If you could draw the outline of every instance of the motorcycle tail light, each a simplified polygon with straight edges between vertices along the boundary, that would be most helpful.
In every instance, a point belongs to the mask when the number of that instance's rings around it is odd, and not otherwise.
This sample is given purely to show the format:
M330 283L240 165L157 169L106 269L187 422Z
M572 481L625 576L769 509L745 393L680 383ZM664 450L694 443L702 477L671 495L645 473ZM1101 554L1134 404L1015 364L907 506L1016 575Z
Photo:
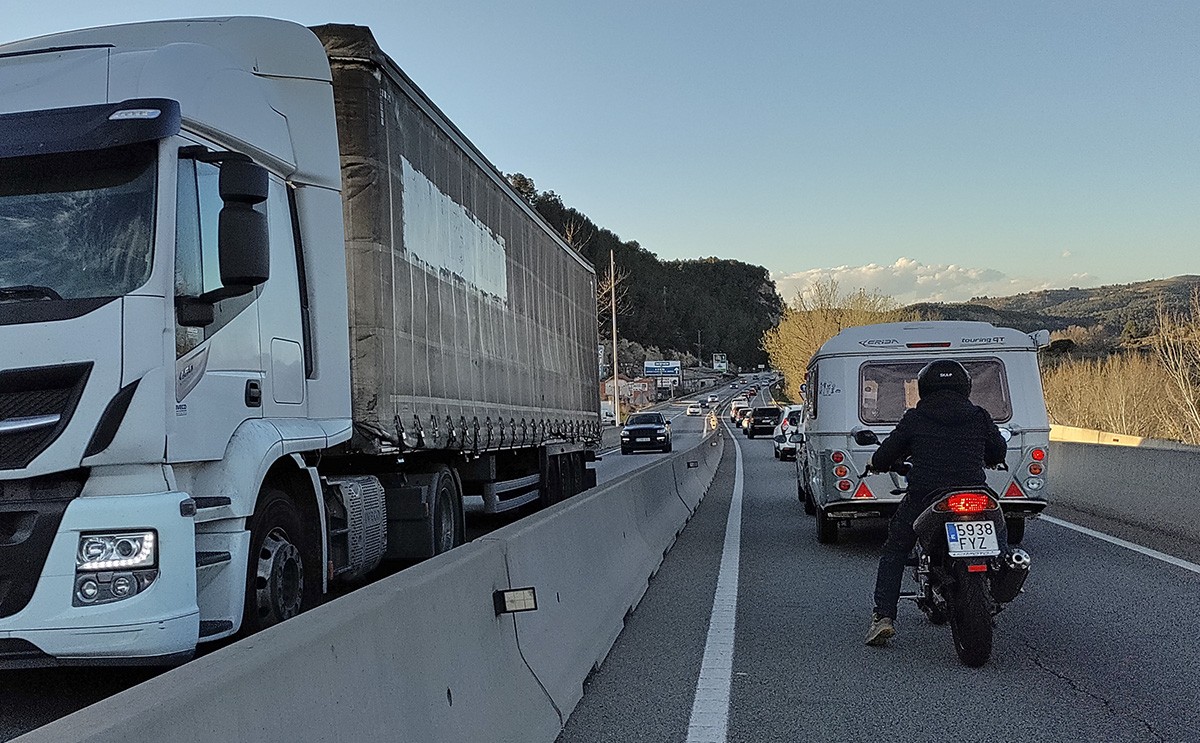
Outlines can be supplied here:
M938 510L947 510L959 514L971 514L978 513L999 507L996 501L984 493L964 492L966 493L957 493L946 498L940 503L944 508Z
M974 564L972 565L968 565L967 568L968 572L972 573L981 572L986 572L988 568L986 564Z
M1043 471L1043 467L1040 463L1034 462L1029 465L1028 470L1031 475L1041 475Z

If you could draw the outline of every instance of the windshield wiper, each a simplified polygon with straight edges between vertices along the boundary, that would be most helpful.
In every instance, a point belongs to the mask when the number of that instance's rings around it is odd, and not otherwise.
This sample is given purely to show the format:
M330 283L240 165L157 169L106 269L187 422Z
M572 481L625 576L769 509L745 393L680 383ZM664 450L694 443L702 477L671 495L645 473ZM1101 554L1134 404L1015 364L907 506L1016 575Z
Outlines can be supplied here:
M0 301L29 299L62 300L61 295L51 287L28 284L5 287L0 287Z

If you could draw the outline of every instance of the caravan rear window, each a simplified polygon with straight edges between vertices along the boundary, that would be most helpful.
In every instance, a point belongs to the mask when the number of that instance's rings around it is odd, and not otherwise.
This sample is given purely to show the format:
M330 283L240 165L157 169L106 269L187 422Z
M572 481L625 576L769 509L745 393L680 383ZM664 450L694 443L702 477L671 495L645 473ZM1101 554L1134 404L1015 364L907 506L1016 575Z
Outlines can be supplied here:
M934 359L917 360L896 360L868 362L860 366L859 395L860 418L866 424L884 424L897 422L907 409L915 407L919 398L917 378L922 368ZM972 381L971 401L988 411L996 422L1008 421L1012 415L1012 407L1004 365L998 358L959 360L970 374Z

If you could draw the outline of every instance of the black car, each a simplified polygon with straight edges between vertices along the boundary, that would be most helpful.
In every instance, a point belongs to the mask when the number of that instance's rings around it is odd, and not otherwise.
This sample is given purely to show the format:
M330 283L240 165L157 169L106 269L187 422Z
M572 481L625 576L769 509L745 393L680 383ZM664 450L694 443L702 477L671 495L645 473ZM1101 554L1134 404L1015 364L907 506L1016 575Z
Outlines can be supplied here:
M746 432L748 437L752 438L757 434L772 434L775 428L779 423L782 410L776 406L754 408Z
M629 417L621 433L621 454L628 454L637 449L648 449L666 452L672 451L672 445L670 425L661 412L645 412L633 414Z

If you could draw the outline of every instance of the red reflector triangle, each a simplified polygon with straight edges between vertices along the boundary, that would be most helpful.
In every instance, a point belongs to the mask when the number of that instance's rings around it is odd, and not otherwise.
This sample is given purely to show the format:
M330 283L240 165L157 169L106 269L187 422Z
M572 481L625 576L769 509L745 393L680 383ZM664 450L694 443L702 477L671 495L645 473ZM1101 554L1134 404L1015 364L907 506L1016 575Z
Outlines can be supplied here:
M865 482L860 482L852 498L858 499L863 498L874 498L873 494Z
M1015 481L1009 485L1004 494L1004 497L1009 498L1019 498L1024 497L1023 493Z

